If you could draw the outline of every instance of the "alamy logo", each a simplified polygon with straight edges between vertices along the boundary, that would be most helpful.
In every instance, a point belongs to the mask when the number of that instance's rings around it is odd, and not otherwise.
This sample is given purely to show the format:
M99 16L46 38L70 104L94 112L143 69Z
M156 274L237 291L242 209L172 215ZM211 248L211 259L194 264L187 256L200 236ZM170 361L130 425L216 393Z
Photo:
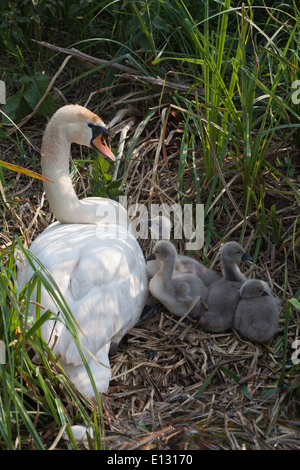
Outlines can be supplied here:
M6 102L6 91L5 82L1 80L0 81L0 104L5 104Z
M173 219L172 227L174 240L178 239L185 240L185 250L197 250L202 248L204 243L204 204L185 204L182 206L175 203L169 206L168 204L151 204L149 208L142 204L134 204L127 207L127 196L122 196L119 200L122 210L117 204L98 204L96 214L99 230L99 234L102 238L106 226L107 228L107 236L111 237L111 229L112 225L116 224L116 229L115 238L121 238L125 237L130 233L138 240L148 239L150 237L156 239L161 238L170 239L170 226L166 227L162 226L162 237L154 234L152 230L149 233L149 227L142 222L161 216L169 220ZM119 231L118 226L127 227L129 231ZM131 221L128 228L128 218Z
M292 345L292 349L295 349L291 357L291 359L294 365L298 365L300 362L300 340L296 339L298 340L293 341Z
M0 364L5 364L6 362L6 350L4 341L0 340Z
M293 103L297 105L300 104L300 80L295 80L292 84L292 89L295 90L292 94L291 98Z

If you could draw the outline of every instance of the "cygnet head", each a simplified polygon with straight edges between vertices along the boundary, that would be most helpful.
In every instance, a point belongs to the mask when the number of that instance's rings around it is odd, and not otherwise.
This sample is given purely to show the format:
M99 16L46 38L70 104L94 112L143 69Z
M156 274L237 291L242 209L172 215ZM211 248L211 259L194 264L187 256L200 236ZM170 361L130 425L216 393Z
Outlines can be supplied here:
M263 296L269 294L265 291L264 287L264 283L259 280L253 279L245 282L240 289L240 294L241 298L246 299L250 299Z
M221 257L223 261L230 263L236 263L241 260L247 260L252 261L252 257L247 254L240 244L234 241L230 241L232 242L228 242L222 247L221 252Z
M157 259L164 262L171 260L175 258L177 253L175 248L173 244L167 241L162 240L158 242L157 242L154 247L152 252L153 258L151 259Z
M79 105L66 105L59 109L52 117L47 127L46 139L50 140L45 147L53 145L53 142L62 138L66 139L70 143L75 143L89 147L109 158L114 161L115 157L110 149L110 145L108 137L108 131L106 126L100 117L95 114L84 107Z

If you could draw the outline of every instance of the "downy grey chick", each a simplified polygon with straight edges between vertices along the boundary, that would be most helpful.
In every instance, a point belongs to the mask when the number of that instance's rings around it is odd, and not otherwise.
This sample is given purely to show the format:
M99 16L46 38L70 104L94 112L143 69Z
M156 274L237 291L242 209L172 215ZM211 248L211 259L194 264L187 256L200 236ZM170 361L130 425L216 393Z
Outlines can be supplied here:
M221 259L223 270L223 279L227 281L245 282L247 279L241 272L236 263L237 263L241 260L247 260L252 261L252 257L247 254L240 244L234 241L232 241L224 244L221 250Z
M245 282L240 289L240 300L236 310L234 322L234 328L241 334L252 341L263 343L271 339L275 332L278 326L278 322L280 311L280 304L278 299L272 295L270 289L264 285L261 281L254 279Z
M177 253L173 244L168 241L162 240L156 243L153 249L152 255L147 260L155 259L160 261L160 268L150 281L149 285L149 289L152 295L158 300L173 314L180 317L186 313L193 301L197 301L192 311L196 312L202 304L201 300L205 301L207 294L207 288L199 278L189 273L178 273L174 270L175 266Z
M199 322L202 328L208 331L218 333L223 332L233 327L235 313L240 297L239 290L246 279L242 274L236 264L240 260L253 260L237 242L228 242L221 248L221 259L224 275L223 279L213 283L208 289L208 293L206 305L202 305L197 313L199 317Z
M141 219L139 223L146 224L150 228L151 232L151 238L156 241L161 240L170 240L170 235L172 228L172 223L168 217L164 216L157 216L151 219ZM146 262L146 270L148 278L150 279L159 271L160 267L160 261L156 259L152 259Z
M213 283L221 279L221 277L212 269L208 268L198 261L188 256L177 254L175 266L175 270L176 274L192 274L198 277L207 287ZM170 232L172 228L171 222L166 216L157 216L152 219L140 221L143 223L147 223L154 235L158 237L157 240L170 238ZM151 279L159 270L160 260L151 260L147 261L146 268L148 276Z

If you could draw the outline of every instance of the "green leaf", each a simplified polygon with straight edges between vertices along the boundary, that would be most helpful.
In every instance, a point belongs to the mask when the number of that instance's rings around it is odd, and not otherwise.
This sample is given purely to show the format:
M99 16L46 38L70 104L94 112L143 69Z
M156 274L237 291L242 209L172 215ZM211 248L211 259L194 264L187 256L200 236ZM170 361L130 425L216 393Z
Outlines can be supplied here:
M13 121L19 121L25 117L31 111L30 107L23 98L24 87L22 87L16 94L9 98L7 100L6 104L2 107L3 112L9 116ZM11 124L11 122L2 114L2 120L3 124Z
M300 311L300 302L295 298L293 298L289 300L290 305L291 304Z
M212 379L216 373L218 369L218 367L212 371L206 380L199 389L195 396L197 398L201 397L204 392L210 383Z
M168 31L168 28L166 26L166 22L161 17L157 16L155 16L152 23L153 27L157 29L162 30Z
M19 91L14 95L8 99L6 105L3 106L3 111L14 121L20 121L36 108L37 105L45 93L50 82L50 79L47 75L37 72L34 77L24 76L19 81L22 85ZM51 95L47 95L42 102L36 112L41 115L44 116L52 115L55 110L55 105L53 97ZM1 120L5 124L9 124L10 122L4 115Z
M50 78L46 75L42 73L37 72L34 78L30 79L25 88L23 96L31 108L33 110L44 95L50 82ZM43 116L51 115L55 110L54 100L51 95L47 95L38 108L37 113Z

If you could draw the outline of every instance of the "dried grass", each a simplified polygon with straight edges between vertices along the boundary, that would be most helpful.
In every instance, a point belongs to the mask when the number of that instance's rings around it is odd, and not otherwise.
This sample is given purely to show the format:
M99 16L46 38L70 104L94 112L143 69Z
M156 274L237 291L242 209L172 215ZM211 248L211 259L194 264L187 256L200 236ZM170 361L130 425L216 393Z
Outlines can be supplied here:
M290 390L299 380L299 374L286 375L285 387L276 391L276 384L281 372L283 353L284 314L287 300L297 291L299 280L299 251L289 240L282 250L276 250L272 237L267 233L256 264L247 268L246 275L268 280L281 300L283 308L278 331L270 343L265 345L252 344L234 332L219 334L209 334L201 330L196 321L186 318L180 323L159 304L154 315L131 330L122 341L116 354L111 358L112 378L109 391L102 398L105 414L106 436L106 449L298 449L300 445L299 390ZM137 140L130 158L120 163L119 174L123 174L129 204L140 203L149 206L153 203L195 202L194 168L187 165L183 175L183 188L179 193L177 183L180 146L183 128L179 114L169 106L162 104ZM28 247L32 241L53 219L44 197L41 184L18 174L10 176L5 192L2 247L9 246L13 235L24 235L24 242ZM222 196L214 198L214 230L222 234L222 240L239 239L244 223L225 190L221 191ZM289 234L298 210L297 201L288 186L274 187L274 178L266 170L264 174L265 186L273 202L275 198L282 215L284 233ZM226 158L222 169L228 188L239 210L243 212L244 199L241 177L236 171L233 160ZM212 234L206 250L208 263L219 271L219 249L222 242ZM126 142L125 152L138 134L141 121L140 114L156 102L139 102L139 109L129 130L130 139ZM245 247L253 240L258 217L254 209L248 214L244 240ZM288 344L292 343L299 335L299 319L297 311L292 311L288 333ZM34 118L30 121L31 129L24 124L23 129L39 147L40 141L40 125ZM78 175L76 183L78 194L87 194L89 187L87 175ZM3 160L14 160L14 150L12 145L4 143L2 150ZM152 240L142 240L141 245L146 257L150 253ZM200 153L197 159L197 170L199 174L204 170ZM201 198L204 202L210 187L201 187ZM175 241L178 251L184 252L183 241ZM35 161L30 147L27 161ZM98 98L88 94L91 106ZM115 114L108 105L103 114ZM285 152L278 141L275 150ZM39 172L38 161L31 168ZM230 211L230 217L224 207L224 200ZM129 108L129 115L134 113L134 108ZM196 396L202 386L203 394Z

